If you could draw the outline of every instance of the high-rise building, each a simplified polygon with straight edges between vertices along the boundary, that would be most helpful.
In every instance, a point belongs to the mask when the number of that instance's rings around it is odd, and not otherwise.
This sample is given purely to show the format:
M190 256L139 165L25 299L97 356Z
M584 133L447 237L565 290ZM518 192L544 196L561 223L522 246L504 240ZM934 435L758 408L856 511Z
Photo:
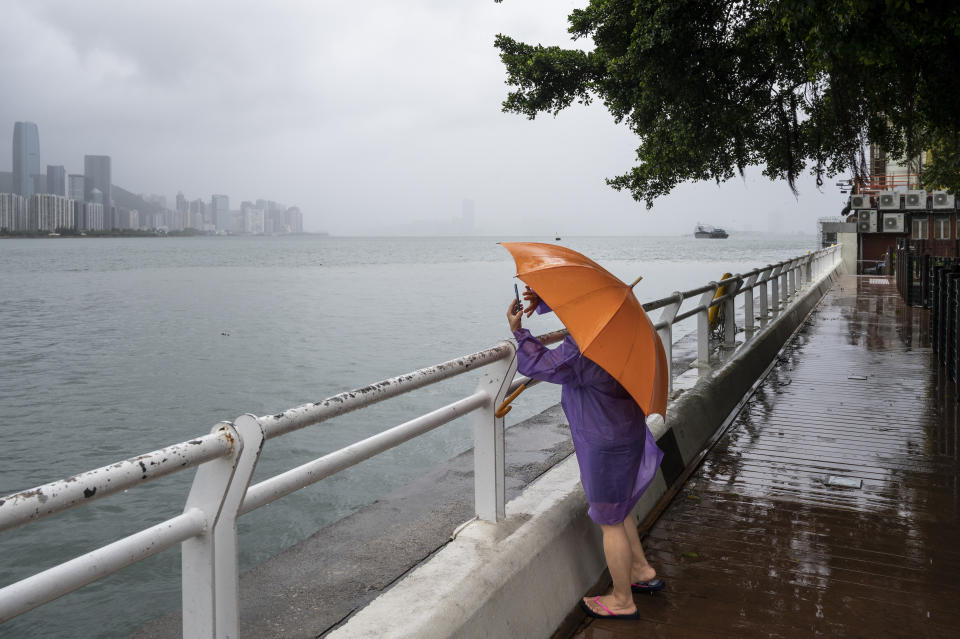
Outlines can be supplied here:
M72 199L82 202L85 202L85 185L84 187L85 175L71 174L67 176L67 196Z
M60 165L47 165L46 170L46 193L62 196L67 196L66 172L64 166Z
M30 197L28 216L28 230L37 230L53 232L65 228L74 228L74 211L72 203L68 198L51 194L36 194Z
M205 225L207 222L206 218L207 212L207 207L205 202L199 198L189 203L189 217L185 224L186 228L193 228L199 230L206 230Z
M211 205L212 221L215 227L218 232L225 232L230 229L231 217L229 206L229 197L225 195L220 195L214 194L211 199Z
M261 234L265 233L265 213L264 209L249 202L244 202L241 204L242 230L244 233Z
M33 176L41 173L38 126L31 122L15 122L13 145L13 160L14 192L25 197L29 197L35 193L34 187Z
M83 206L83 224L82 228L86 230L104 230L103 209L102 203L98 202L86 202Z
M33 184L33 194L41 194L46 193L47 184L46 175L43 173L39 173L31 176Z
M298 207L294 206L287 209L285 213L285 225L289 233L303 233L303 218L302 213Z
M25 198L17 194L11 193L0 193L0 230L15 231L26 230L27 218L27 204Z
M122 207L115 207L116 211L116 228L123 230L135 230L140 229L141 225L140 212L135 209L129 209Z
M112 215L111 162L110 156L84 155L85 195L85 201L90 202L98 201L92 196L95 189L99 191L104 211L104 224L107 229L115 228L116 222Z

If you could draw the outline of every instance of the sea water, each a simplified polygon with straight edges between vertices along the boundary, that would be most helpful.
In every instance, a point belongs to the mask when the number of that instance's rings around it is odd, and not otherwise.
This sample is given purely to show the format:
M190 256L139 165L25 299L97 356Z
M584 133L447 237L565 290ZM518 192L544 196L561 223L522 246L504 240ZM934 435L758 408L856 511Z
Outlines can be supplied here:
M551 238L349 238L290 236L286 237L75 238L0 241L0 496L13 493L189 439L244 413L269 414L485 348L509 336L504 312L513 294L513 261L497 240L555 241ZM372 501L392 487L473 446L468 416L249 514L240 519L241 569L250 567ZM590 256L626 282L645 277L635 290L642 302L814 250L813 236L749 236L718 240L671 237L563 238L560 243ZM0 587L154 524L182 511L193 471L181 473L0 535ZM179 550L174 548L0 626L0 637L122 637L144 621L179 607ZM470 394L477 382L475 372L266 443L254 480L261 480ZM559 401L558 389L543 384L518 399L507 421L515 423ZM560 327L551 314L526 322L536 334Z

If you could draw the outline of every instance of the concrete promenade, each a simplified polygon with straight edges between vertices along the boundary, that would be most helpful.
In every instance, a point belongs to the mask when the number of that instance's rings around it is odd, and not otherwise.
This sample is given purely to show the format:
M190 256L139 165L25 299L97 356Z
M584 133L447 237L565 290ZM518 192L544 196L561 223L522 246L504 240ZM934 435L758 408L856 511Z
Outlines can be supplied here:
M960 419L954 383L946 379L929 346L927 310L905 307L888 279L844 275L836 283L784 350L767 378L649 531L644 541L651 561L668 584L664 593L636 596L640 621L584 620L575 610L567 620L573 636L585 638L648 637L960 637L960 445Z

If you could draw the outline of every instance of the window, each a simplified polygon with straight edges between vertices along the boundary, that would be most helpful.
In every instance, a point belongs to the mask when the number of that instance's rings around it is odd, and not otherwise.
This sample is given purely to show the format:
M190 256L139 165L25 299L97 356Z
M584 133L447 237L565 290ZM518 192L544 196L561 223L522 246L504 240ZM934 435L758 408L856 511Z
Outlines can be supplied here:
M924 240L928 239L928 220L925 216L921 218L914 218L912 221L912 231L911 235L913 240Z
M947 240L951 239L950 216L937 216L934 218L933 239L938 240Z

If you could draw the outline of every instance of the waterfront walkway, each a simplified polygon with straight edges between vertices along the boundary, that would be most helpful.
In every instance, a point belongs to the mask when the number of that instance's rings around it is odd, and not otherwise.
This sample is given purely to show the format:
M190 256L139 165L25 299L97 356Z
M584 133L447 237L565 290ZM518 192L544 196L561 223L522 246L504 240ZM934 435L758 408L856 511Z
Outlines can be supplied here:
M960 637L960 458L958 440L960 418L954 384L947 380L928 344L928 311L904 306L888 279L842 276L782 353L769 376L644 538L650 559L668 585L663 593L636 596L640 621L584 620L572 635L580 638L833 637Z

